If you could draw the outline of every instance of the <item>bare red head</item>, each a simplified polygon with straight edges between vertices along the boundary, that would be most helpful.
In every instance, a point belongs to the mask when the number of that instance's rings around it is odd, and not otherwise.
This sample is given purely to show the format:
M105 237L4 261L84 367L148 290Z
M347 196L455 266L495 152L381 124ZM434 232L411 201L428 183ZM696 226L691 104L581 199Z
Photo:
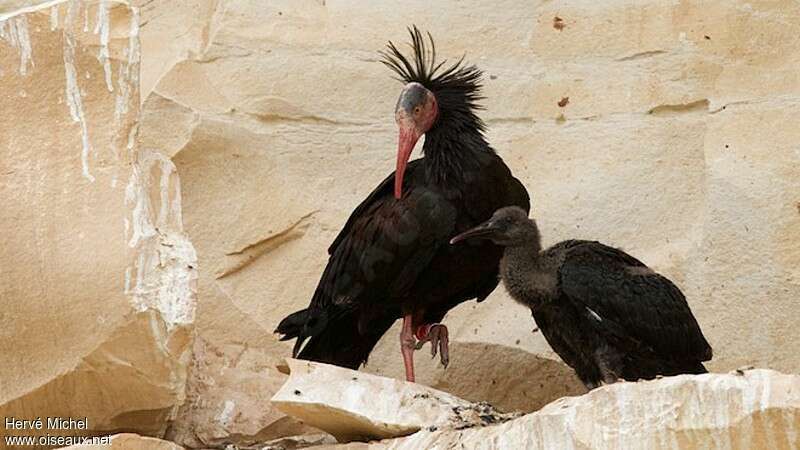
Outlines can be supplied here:
M436 99L433 93L418 82L412 82L405 85L398 100L395 111L395 117L399 130L394 194L397 199L401 199L403 178L406 167L411 154L419 138L432 127L438 117L438 107Z

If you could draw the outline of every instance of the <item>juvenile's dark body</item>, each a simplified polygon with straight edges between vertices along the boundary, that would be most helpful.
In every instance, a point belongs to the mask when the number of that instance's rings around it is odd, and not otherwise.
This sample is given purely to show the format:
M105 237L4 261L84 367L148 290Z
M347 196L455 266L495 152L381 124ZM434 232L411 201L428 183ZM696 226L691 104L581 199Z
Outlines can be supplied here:
M542 251L538 229L524 211L508 208L497 212L490 221L493 225L483 227L482 235L506 246L500 266L504 283L511 297L530 308L537 325L551 347L573 369L588 388L622 379L631 381L687 373L706 373L702 362L711 359L712 351L680 290L668 279L654 272L637 259L620 250L594 241L567 240Z

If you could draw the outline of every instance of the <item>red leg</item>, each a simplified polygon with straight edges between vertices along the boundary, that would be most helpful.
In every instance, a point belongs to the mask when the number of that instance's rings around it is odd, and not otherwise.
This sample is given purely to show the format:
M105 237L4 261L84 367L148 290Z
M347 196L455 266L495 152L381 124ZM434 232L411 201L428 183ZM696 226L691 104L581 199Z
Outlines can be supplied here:
M414 317L410 314L403 316L403 324L400 336L401 350L404 362L407 382L415 382L413 359L413 354L415 347L415 341L412 322Z
M419 349L427 342L431 342L431 352L432 358L436 356L438 350L440 354L440 359L445 369L449 363L449 333L446 326L438 323L420 326L416 332L416 336L419 340L415 349Z

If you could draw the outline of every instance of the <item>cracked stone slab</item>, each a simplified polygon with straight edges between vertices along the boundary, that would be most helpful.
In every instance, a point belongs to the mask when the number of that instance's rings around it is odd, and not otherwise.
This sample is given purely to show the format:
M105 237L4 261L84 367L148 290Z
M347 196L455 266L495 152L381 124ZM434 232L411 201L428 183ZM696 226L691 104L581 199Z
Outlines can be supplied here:
M315 362L287 359L290 375L286 382L274 396L271 401L278 409L308 424L334 435L340 442L393 437L411 434L423 428L432 429L462 429L503 422L519 415L501 413L486 403L472 403L446 393L421 385L354 371L339 367Z
M424 429L410 436L371 443L355 443L321 447L327 450L354 450L469 449L496 450L522 448L531 450L562 449L655 450L698 449L769 449L792 450L800 448L800 376L761 369L723 374L685 375L635 383L622 382L596 389L582 396L561 398L541 410L495 426L457 430L428 431Z

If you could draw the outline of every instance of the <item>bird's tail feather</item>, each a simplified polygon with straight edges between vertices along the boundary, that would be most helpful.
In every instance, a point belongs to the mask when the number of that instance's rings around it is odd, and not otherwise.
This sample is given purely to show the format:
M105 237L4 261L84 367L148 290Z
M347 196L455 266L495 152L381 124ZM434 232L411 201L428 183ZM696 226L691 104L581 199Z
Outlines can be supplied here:
M281 334L280 340L283 341L299 337L309 318L310 313L308 309L302 309L304 310L297 311L289 315L282 320L276 328L275 333Z
M284 341L292 339L297 339L291 356L296 357L300 348L307 337L305 334L306 325L308 322L311 315L309 309L302 309L304 310L297 311L289 315L282 320L276 328L275 332L281 335L279 339L280 341Z
M291 314L282 320L275 331L282 334L281 340L297 339L293 351L293 357L310 360L356 369L367 360L370 353L381 337L395 321L395 316L374 317L370 322L368 329L359 331L358 320L359 316L357 311L340 309L333 312L321 312L313 314L307 309Z

